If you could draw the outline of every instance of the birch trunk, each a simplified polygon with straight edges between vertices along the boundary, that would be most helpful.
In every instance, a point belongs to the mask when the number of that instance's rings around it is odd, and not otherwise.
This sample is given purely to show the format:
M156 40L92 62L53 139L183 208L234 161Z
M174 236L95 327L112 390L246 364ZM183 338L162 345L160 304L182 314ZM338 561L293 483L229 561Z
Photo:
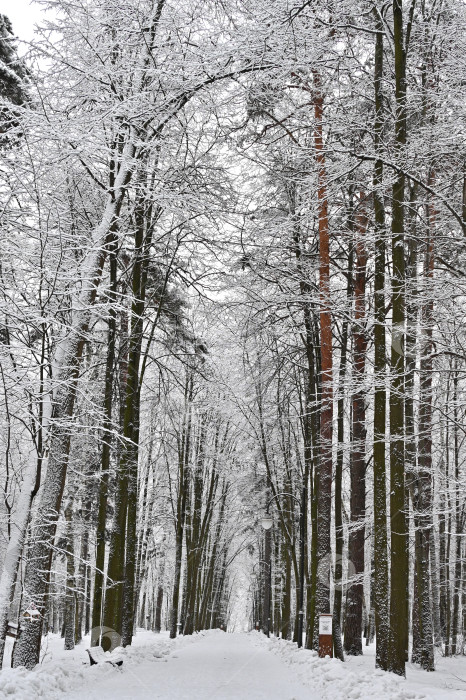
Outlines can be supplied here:
M22 485L15 516L12 524L10 537L4 559L0 583L0 669L3 661L7 628L9 619L9 610L14 598L18 570L27 530L36 482L38 464L37 459L37 454L34 449L30 455L28 468Z

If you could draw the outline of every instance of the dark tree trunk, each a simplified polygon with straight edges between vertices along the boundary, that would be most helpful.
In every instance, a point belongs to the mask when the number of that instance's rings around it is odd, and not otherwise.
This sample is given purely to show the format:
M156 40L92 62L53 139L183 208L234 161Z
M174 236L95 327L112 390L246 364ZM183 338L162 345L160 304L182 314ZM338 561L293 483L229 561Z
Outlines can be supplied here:
M392 191L392 338L390 404L390 476L391 567L389 671L405 676L405 666L408 650L408 561L404 439L405 431L404 408L404 381L405 359L404 351L405 313L404 287L405 281L404 232L404 213L405 179L404 171L400 169L395 176ZM393 0L394 43L395 57L395 139L397 155L402 156L406 143L406 55L404 41L402 0Z
M458 403L459 399L458 394L458 364L455 358L454 373L453 377L454 385L453 413L454 415L454 445L455 485L455 561L453 579L453 600L451 650L451 655L456 655L458 650L458 638L460 619L461 586L462 586L461 574L462 562L461 558L462 546L462 526L463 515L461 505L460 456L458 429L459 420Z
M161 632L162 620L162 609L164 594L164 590L163 585L159 585L157 589L157 593L155 611L154 632L159 633Z
M78 571L78 584L77 589L78 599L77 604L76 629L75 640L78 645L82 640L82 632L85 625L85 621L87 602L88 584L87 577L89 566L89 519L91 504L88 500L84 505L83 510L83 520L82 518L83 531L81 537L80 557Z
M353 340L353 378L355 385L352 406L352 433L351 486L350 507L351 527L349 537L349 559L355 580L350 583L347 598L344 643L344 649L350 655L362 655L362 621L364 590L365 499L365 443L366 435L365 390L364 386L365 372L365 359L367 347L365 324L365 294L367 257L365 247L364 236L367 225L367 219L363 209L365 205L362 193L359 204L362 209L357 216L355 229L356 239L356 256L354 292L355 304Z
M383 160L375 160L373 179L374 191L375 241L374 300L374 433L373 458L374 484L373 491L374 529L374 598L376 645L376 666L384 670L388 669L389 609L388 599L389 595L388 566L386 469L385 465L386 453L386 390L385 289L385 216L382 190L383 186ZM377 32L375 47L374 82L375 92L375 110L374 131L376 154L380 155L383 144L384 109L383 104L383 26L378 10L374 10Z
M75 587L76 589L75 570L75 559L73 529L73 510L72 501L70 501L65 508L66 536L66 580L65 603L65 611L64 628L65 632L64 639L65 639L64 646L65 650L73 650L75 645L76 600Z
M270 529L265 531L264 536L264 557L263 572L265 585L264 586L264 600L263 607L264 611L263 626L263 632L268 636L271 631L271 622L272 618L271 614L272 604L272 576L271 565L272 543L272 530Z
M433 309L432 288L434 265L434 257L433 238L435 222L435 212L431 204L428 208L428 236L424 266L424 274L426 281L427 300L424 305L422 311L423 344L420 365L420 393L421 397L419 411L419 471L415 486L415 495L413 499L414 519L416 529L415 552L415 564L417 576L417 604L419 639L418 659L421 666L428 671L434 670L434 652L430 571L430 538L432 534L432 429L432 350Z
M116 321L117 315L115 304L117 297L117 259L116 255L117 239L115 234L116 223L111 230L112 235L109 254L109 268L110 282L108 294L109 307L108 316L107 352L105 373L104 408L104 419L102 427L102 440L101 469L98 496L98 505L96 535L96 554L94 584L94 592L92 604L92 619L91 646L99 645L102 620L102 612L104 577L105 559L106 524L110 462L113 394L114 388L116 339Z
M199 570L205 542L201 542L201 515L204 485L203 478L205 451L207 436L207 416L202 416L201 424L197 441L197 447L196 462L194 468L192 502L187 510L187 521L189 517L189 526L186 530L186 573L187 577L186 596L186 604L184 620L184 634L192 634L195 629L196 606L198 599Z
M289 639L291 635L291 627L290 623L291 615L291 592L292 588L291 584L292 580L292 573L291 558L288 552L288 549L285 543L283 543L282 550L282 559L284 568L283 587L283 596L281 612L281 635L282 639Z
M170 638L175 638L177 634L177 629L179 606L183 541L189 485L188 474L188 467L191 449L191 438L192 422L191 413L192 409L191 405L193 394L193 375L187 377L185 389L185 412L179 447L178 464L178 487L175 529L175 566L170 623Z
M348 321L345 317L342 325L339 376L339 389L337 425L338 437L338 447L335 476L335 582L333 616L335 624L340 630L340 644L342 649L341 638L341 623L343 580L343 556L344 542L343 519L343 500L342 495L344 450L345 440L344 422L345 394L345 381L347 369ZM353 277L353 246L351 241L348 252L348 261L346 298L349 305L352 295ZM349 220L349 230L353 231L353 211L352 192L349 193L351 198Z

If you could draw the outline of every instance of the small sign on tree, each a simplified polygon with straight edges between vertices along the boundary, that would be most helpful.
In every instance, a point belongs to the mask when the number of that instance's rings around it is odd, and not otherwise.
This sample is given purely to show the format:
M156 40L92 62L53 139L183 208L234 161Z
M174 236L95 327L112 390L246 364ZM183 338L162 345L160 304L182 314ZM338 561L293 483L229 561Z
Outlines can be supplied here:
M324 658L326 656L333 657L333 645L332 622L332 614L319 614L319 657Z

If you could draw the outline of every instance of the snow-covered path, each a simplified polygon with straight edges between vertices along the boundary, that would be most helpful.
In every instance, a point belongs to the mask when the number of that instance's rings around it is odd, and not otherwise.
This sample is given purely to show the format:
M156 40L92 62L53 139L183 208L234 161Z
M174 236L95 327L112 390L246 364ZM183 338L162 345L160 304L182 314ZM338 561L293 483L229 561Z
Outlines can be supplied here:
M105 663L90 667L85 649L89 643L89 637L72 651L64 651L63 641L58 634L44 638L40 664L32 671L5 668L0 674L0 700L191 700L374 700L464 700L466 684L466 657L446 658L436 656L436 673L427 673L412 664L407 664L407 680L374 668L374 644L365 649L364 656L347 658L344 664L335 659L319 659L315 652L297 648L296 644L254 632L229 634L216 630L170 640L167 633L157 634L140 629L133 641L133 645L120 651L125 661L121 670ZM8 640L7 658L11 653L11 640Z
M254 643L254 636L243 634L228 634L219 632L209 634L186 646L182 645L166 658L142 662L133 670L124 665L122 670L107 676L85 692L81 689L63 696L69 700L144 700L148 699L181 700L239 700L243 699L292 700L318 700L318 695L313 693L298 681L290 666L263 646Z

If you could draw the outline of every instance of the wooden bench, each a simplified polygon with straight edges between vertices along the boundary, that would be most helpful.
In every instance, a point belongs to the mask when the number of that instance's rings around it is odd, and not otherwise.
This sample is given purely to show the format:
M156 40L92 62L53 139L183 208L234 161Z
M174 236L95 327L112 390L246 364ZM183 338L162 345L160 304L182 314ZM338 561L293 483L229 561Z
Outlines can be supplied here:
M18 624L12 622L8 622L8 625L6 635L7 636L11 637L16 639L18 636Z
M86 650L89 656L91 666L101 663L109 663L115 667L120 667L123 663L123 659L117 655L113 656L104 651L101 646L90 647Z

